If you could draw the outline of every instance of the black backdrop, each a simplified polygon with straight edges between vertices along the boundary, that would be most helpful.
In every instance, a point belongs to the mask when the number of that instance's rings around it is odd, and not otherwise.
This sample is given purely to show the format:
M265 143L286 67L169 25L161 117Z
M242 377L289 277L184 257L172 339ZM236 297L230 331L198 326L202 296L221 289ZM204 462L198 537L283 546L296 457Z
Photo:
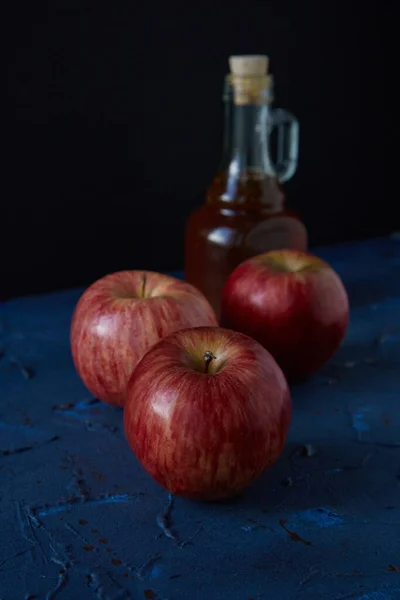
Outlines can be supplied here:
M106 9L93 1L53 0L50 8L41 11L36 2L15 3L12 17L5 22L9 34L7 87L9 99L5 132L6 161L3 182L0 239L2 253L0 298L85 284L106 273L123 268L175 269L183 266L183 229L189 212L204 200L204 191L218 165L221 150L222 82L228 68L227 57L233 53L268 53L276 84L276 106L289 109L299 117L301 129L300 161L296 177L286 186L290 204L300 211L307 225L313 245L385 234L399 226L390 200L384 193L383 144L385 125L383 121L384 94L383 84L385 29L392 16L387 2L378 11L378 0L368 3L275 1L237 0L235 4L158 2L109 2Z

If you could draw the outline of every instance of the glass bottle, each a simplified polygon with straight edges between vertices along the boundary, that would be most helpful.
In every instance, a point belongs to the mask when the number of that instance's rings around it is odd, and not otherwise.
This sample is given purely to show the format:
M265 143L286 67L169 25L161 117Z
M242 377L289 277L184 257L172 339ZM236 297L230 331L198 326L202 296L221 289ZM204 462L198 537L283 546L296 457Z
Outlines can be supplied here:
M282 184L293 176L297 168L299 125L294 116L282 109L272 109L273 93L272 77L268 73L268 58L264 56L234 56L229 58L231 73L226 77L224 90L225 114L225 124L223 158L218 171L207 191L205 204L196 209L189 217L185 231L185 279L203 292L219 316L220 295L225 281L234 268L243 260L272 249L288 248L307 249L307 233L304 225L297 215L285 207L285 196ZM275 145L276 161L272 160L272 150Z

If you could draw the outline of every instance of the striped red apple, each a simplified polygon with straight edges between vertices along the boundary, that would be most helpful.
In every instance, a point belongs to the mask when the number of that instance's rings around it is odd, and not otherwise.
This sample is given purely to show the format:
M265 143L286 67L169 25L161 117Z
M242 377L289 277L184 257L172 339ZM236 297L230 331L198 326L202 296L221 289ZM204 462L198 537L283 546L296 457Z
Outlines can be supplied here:
M217 327L197 327L177 332L160 341L145 355L136 368L128 386L127 401L124 408L124 428L129 445L144 468L159 484L174 494L198 500L222 500L239 494L260 476L280 455L285 443L291 418L292 405L288 384L281 370L271 355L258 343L245 335Z
M265 347L275 358L290 382L306 379L329 360L340 346L346 332L349 320L349 303L346 290L339 276L330 265L318 257L310 253L287 249L263 253L240 264L230 275L223 289L221 304L221 325L251 336Z
M125 400L127 383L135 366L147 351L160 339L180 329L205 325L216 326L217 322L214 312L205 297L194 287L173 277L150 271L122 271L105 276L94 283L81 296L76 306L72 320L70 335L72 355L77 371L83 382L94 396L110 405L123 406Z

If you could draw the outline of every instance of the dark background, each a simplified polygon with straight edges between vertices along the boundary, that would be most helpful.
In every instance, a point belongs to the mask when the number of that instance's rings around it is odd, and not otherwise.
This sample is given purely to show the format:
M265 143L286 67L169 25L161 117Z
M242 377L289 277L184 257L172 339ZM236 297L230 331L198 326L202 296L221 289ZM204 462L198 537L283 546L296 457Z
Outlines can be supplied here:
M0 299L22 294L88 284L100 275L123 268L176 269L183 267L183 235L185 222L191 210L204 201L204 190L217 169L221 153L223 80L231 53L268 53L276 85L276 106L291 110L301 120L300 159L297 176L286 186L289 204L300 212L308 228L312 245L383 235L399 227L392 202L384 190L384 138L390 127L384 96L384 49L392 16L389 2L380 8L377 0L367 4L284 1L237 1L233 4L159 2L149 1L137 6L130 2L109 2L104 9L95 2L54 0L46 10L27 2L13 4L13 14L4 22L8 33L8 105L4 138L6 155L1 208L1 274Z

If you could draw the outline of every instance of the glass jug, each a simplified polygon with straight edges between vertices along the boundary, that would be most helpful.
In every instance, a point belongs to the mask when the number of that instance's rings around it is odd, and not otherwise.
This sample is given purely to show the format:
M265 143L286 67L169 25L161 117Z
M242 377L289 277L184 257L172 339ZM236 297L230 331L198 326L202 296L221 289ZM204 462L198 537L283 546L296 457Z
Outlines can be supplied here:
M225 280L238 264L251 257L273 249L290 248L307 249L307 231L299 217L285 206L285 196L282 184L293 176L297 167L299 135L299 124L296 118L285 110L272 108L273 96L273 79L267 72L268 60L266 56L230 57L231 73L226 77L224 90L225 118L223 155L219 170L207 191L205 204L196 209L188 219L185 232L185 279L203 292L219 316L220 297Z

